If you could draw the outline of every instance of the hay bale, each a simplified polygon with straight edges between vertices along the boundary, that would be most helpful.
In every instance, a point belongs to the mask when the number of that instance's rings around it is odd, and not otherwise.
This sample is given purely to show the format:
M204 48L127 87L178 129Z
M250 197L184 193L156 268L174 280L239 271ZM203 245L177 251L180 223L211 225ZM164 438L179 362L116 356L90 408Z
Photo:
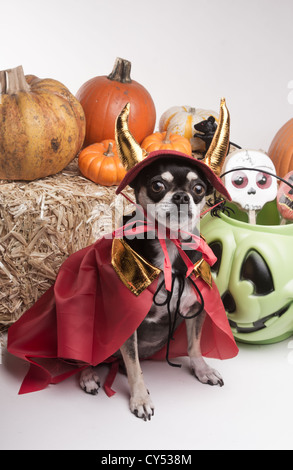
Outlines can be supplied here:
M77 158L59 174L30 182L14 182L0 181L0 329L4 328L18 319L54 282L60 266L69 255L93 243L104 234L110 232L117 226L118 220L125 209L125 204L123 196L116 197L115 193L116 187L103 187L88 180L81 175L78 169ZM133 198L132 191L124 191Z

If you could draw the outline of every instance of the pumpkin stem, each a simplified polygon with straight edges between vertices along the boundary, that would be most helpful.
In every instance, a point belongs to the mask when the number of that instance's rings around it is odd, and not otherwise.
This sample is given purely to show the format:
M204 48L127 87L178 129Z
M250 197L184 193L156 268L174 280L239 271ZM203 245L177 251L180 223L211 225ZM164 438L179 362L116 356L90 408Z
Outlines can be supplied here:
M30 92L30 87L26 80L23 70L22 66L18 66L18 67L11 69L0 71L0 94L16 94L21 91L26 92Z
M131 68L131 62L127 60L120 58L116 58L112 72L109 74L107 78L111 80L118 81L121 83L131 83L132 81L130 76Z
M169 144L170 142L171 129L167 129L166 135L164 141L162 142L167 143Z
M113 143L111 142L109 142L108 148L106 152L104 152L104 155L108 157L113 157L115 155L113 151Z

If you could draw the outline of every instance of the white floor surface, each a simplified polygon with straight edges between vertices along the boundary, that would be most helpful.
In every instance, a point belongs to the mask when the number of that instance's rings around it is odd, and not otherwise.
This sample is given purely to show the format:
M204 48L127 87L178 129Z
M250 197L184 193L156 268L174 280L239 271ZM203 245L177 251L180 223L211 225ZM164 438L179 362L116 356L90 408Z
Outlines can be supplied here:
M2 349L0 372L0 449L11 450L122 450L163 450L208 450L293 449L293 344L290 339L273 345L257 346L240 344L239 356L227 361L209 360L221 373L226 383L223 388L200 384L189 372L187 358L181 358L182 369L170 367L166 362L144 362L142 366L146 383L150 390L155 407L155 414L151 421L145 422L132 415L128 408L128 389L126 376L118 374L113 386L117 393L109 399L101 389L98 396L87 395L79 388L77 377L72 377L57 385L53 385L42 391L18 396L18 390L28 365ZM100 368L100 378L105 378L107 370L104 366Z

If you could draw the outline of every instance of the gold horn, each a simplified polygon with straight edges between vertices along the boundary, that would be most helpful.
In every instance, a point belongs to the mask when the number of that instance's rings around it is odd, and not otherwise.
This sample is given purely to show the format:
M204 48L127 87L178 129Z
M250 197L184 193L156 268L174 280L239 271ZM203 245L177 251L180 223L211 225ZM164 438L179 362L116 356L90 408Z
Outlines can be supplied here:
M222 98L221 101L220 108L219 123L209 148L205 156L204 162L212 169L217 176L220 176L223 165L228 151L229 145L230 123L230 117L229 112L226 106L225 98Z
M115 129L115 138L119 157L124 167L127 171L133 167L134 165L143 160L143 159L148 153L143 149L140 146L136 141L130 132L128 126L128 119L130 108L130 103L127 103L119 115L116 120Z

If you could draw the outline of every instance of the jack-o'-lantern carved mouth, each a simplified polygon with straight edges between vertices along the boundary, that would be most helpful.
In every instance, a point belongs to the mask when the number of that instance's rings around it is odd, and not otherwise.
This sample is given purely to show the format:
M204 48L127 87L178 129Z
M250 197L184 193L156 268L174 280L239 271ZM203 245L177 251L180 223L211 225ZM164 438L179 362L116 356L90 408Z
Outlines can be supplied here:
M271 319L275 317L279 318L287 312L290 306L289 304L281 309L256 321L251 324L253 325L249 326L241 326L234 321L230 319L229 318L229 323L231 328L234 329L239 333L252 333L260 330L267 327L266 323Z
M292 192L290 190L290 193L286 195L283 195L280 197L279 204L286 207L287 208L291 210L293 210L293 198L292 198L288 195Z

